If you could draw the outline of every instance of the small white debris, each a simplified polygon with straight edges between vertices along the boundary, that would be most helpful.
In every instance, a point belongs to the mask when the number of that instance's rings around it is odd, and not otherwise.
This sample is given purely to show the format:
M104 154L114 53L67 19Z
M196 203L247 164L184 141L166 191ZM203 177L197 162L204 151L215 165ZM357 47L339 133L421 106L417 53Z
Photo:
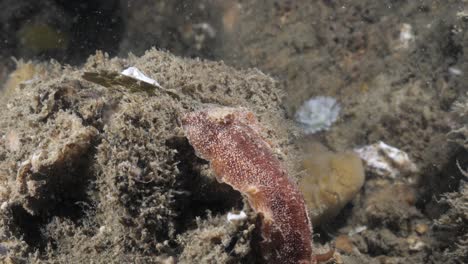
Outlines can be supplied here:
M399 38L400 44L400 48L405 49L409 48L410 43L414 41L415 38L412 31L412 26L409 24L403 23L400 28L400 33Z
M35 76L34 78L27 80L26 80L20 83L25 84L31 84L40 79L41 78L39 78Z
M41 162L44 158L42 157L46 156L46 155L44 151L40 151L33 153L32 158L31 156L30 160L24 161L22 165L24 164L25 165L30 162L31 166L33 172L38 172L41 166Z
M416 172L418 171L417 166L411 161L407 153L396 148L388 145L380 140L379 142L371 145L356 149L354 150L364 161L369 169L375 173L379 175L394 178L398 177L401 173Z
M459 68L453 67L449 67L448 70L450 74L455 75L462 75L463 73Z
M209 24L205 22L203 23L194 24L193 27L194 29L198 29L206 33L210 38L214 38L216 35L216 30Z
M232 222L236 221L245 220L247 217L246 213L243 211L242 211L238 214L229 212L227 215L227 220L228 222Z
M349 231L348 236L352 236L356 234L358 234L366 230L367 230L367 226L359 226L353 229L354 230Z
M138 69L135 67L129 67L121 72L121 74L138 80L154 85L158 87L162 88L160 84L155 80L151 78L148 77Z
M414 244L409 246L409 249L415 251L420 251L426 246L424 242L420 241L419 241Z
M106 226L102 225L104 226L100 226L98 233L98 235L102 235L103 234L107 231Z
M7 203L6 201L2 203L0 207L0 210L4 211L5 210L8 208L8 201Z
M321 96L317 96L305 101L303 105L298 109L295 115L295 120L303 127L305 134L312 134L324 130L328 130L331 126L337 119L340 111L340 107L339 103L335 99L331 97Z
M412 251L420 251L427 245L418 238L414 236L410 236L407 238L407 242L409 245L409 249Z

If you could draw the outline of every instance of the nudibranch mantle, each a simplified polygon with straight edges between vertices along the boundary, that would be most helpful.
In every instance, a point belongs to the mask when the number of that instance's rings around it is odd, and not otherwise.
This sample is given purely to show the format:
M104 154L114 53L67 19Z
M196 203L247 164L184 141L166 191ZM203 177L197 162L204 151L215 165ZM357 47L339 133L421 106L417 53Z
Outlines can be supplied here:
M312 229L303 197L294 183L290 181L284 168L273 152L270 146L261 135L261 128L254 114L245 108L211 107L202 110L188 113L181 118L182 125L188 139L199 157L209 161L218 181L227 183L235 189L245 195L252 208L261 216L262 254L268 258L268 263L316 263L316 258L312 253Z

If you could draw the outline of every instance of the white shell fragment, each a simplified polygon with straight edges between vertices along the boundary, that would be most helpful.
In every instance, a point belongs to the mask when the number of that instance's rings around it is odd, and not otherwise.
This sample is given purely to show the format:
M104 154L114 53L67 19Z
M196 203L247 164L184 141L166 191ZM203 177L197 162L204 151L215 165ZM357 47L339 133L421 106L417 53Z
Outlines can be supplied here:
M312 134L324 130L328 130L333 123L337 120L340 110L340 106L338 102L334 98L330 97L322 96L317 96L305 101L303 105L299 108L295 115L295 120L303 127L305 134Z
M407 153L396 148L388 145L380 140L379 142L371 145L356 149L355 151L364 161L367 165L368 169L381 176L395 178L402 173L417 172L418 170L417 166L411 161Z
M162 88L161 86L157 81L153 79L148 77L137 68L135 67L129 67L121 72L121 74L138 80L154 85L158 87Z
M463 73L459 68L453 67L449 67L448 70L450 74L455 75L463 75Z
M358 226L356 227L352 230L348 232L348 236L352 236L356 234L358 234L362 232L367 230L368 229L367 226Z
M229 212L227 215L227 220L228 222L232 222L236 221L245 220L247 217L246 213L244 211L240 211L238 214Z

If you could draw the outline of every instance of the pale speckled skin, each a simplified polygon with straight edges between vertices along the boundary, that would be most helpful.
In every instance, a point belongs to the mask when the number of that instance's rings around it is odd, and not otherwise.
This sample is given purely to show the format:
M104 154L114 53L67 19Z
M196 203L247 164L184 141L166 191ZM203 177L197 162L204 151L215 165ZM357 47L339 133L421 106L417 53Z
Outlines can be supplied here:
M284 168L281 163L274 155L269 145L261 136L259 132L260 128L253 113L243 108L211 107L204 110L188 113L182 119L182 124L189 142L200 157L209 161L219 181L227 183L235 189L246 195L250 204L254 210L263 216L261 231L263 236L262 249L264 256L270 255L269 263L317 263L312 253L312 231L303 197L295 185L290 181Z

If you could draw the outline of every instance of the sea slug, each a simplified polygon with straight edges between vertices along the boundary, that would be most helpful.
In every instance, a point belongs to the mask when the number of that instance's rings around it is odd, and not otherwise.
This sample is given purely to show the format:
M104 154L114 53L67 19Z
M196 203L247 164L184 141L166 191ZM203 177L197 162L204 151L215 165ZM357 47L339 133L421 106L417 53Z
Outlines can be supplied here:
M253 113L244 108L214 107L208 107L207 109L188 113L181 118L182 125L188 139L199 157L209 161L218 181L226 183L246 196L250 205L261 217L261 232L263 240L261 244L262 254L267 263L315 263L323 257L312 253L312 229L303 197L294 183L290 181L284 168L281 163L275 156L269 144L260 134L261 128Z

